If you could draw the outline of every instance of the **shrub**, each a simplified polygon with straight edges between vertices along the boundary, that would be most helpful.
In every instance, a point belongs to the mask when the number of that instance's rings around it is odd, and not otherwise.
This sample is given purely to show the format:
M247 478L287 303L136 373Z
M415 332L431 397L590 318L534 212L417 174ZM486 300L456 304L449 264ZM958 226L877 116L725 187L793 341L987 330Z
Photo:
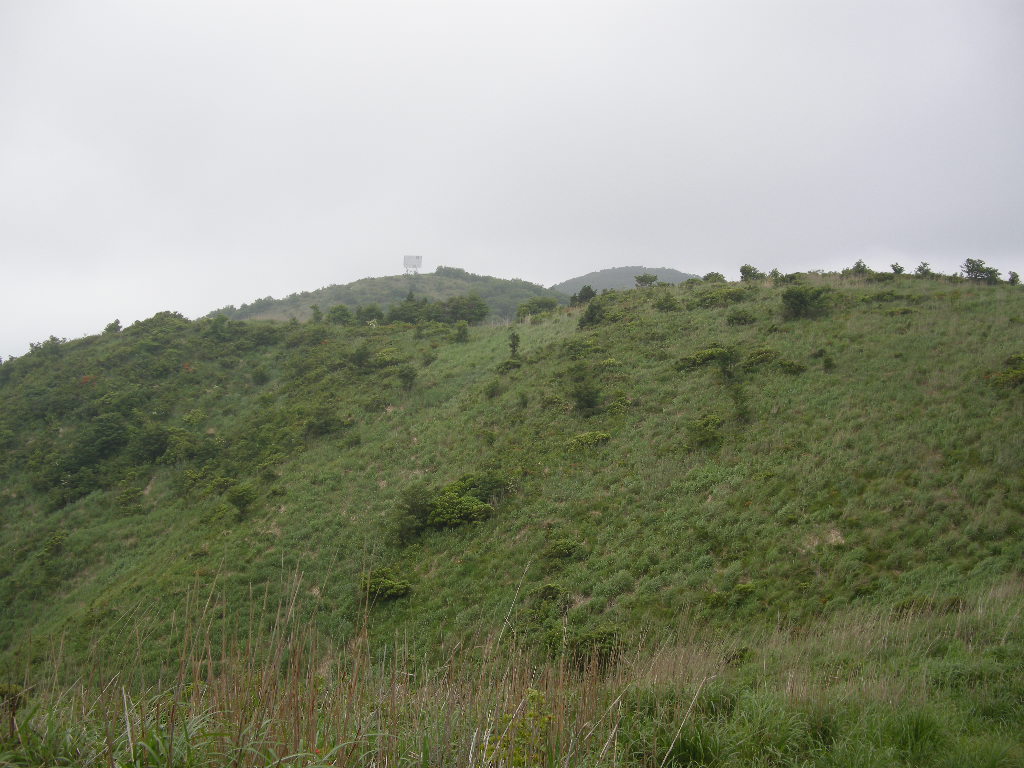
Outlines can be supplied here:
M517 311L517 318L521 320L527 316L536 315L555 310L558 306L558 300L552 297L539 296L532 298L518 306Z
M990 379L993 385L1004 388L1011 388L1024 387L1024 354L1015 354L1007 358L1004 362L1004 370L990 375Z
M589 326L597 325L605 321L606 317L606 312L603 303L598 300L592 300L587 306L587 308L581 316L578 322L578 327L582 329Z
M446 486L445 491L453 491L459 494L471 496L483 502L491 504L497 504L517 491L517 482L515 476L508 472L497 469L489 469L464 475L453 483Z
M575 539L570 537L560 537L552 540L548 543L543 552L543 556L550 559L568 559L573 557L579 553L582 549L581 543Z
M762 348L751 352L743 363L743 368L750 370L754 370L765 365L774 364L779 358L779 353L773 349L767 348Z
M397 599L406 596L411 590L410 582L401 578L391 568L384 568L364 574L361 580L361 588L369 599L385 601Z
M259 496L255 487L247 482L241 482L236 485L229 486L226 496L229 504L243 514L249 511Z
M600 409L601 399L601 390L595 382L588 380L574 382L569 392L570 396L574 402L576 408L582 415L587 416L594 414Z
M865 277L871 274L872 270L867 266L863 260L858 260L853 266L842 270L842 276L856 276Z
M831 291L828 287L794 286L782 291L783 315L784 319L814 318L826 315L829 310L829 296Z
M777 285L795 285L800 283L802 279L802 274L797 272L793 273L781 274L774 280Z
M336 325L347 325L352 323L353 319L353 313L345 304L338 304L329 308L326 314L326 318L329 323Z
M690 448L710 448L719 445L722 441L722 436L720 430L723 420L715 415L707 415L689 424L688 429Z
M578 293L572 295L570 299L570 306L573 307L579 306L587 303L593 299L597 294L590 285L584 285Z
M654 307L660 311L666 312L678 310L680 305L676 298L669 293L666 292L661 294L654 302Z
M524 768L550 764L551 752L551 723L553 716L542 692L530 687L522 705L516 709L514 715L505 715L496 723L484 749L487 764Z
M795 361L787 360L778 360L778 368L784 373L792 375L798 375L804 373L807 367L803 364Z
M542 585L534 590L531 595L535 603L562 603L566 601L567 594L559 584L548 583Z
M568 443L569 450L578 450L592 448L603 444L609 441L611 436L604 432L593 431L579 434L572 438Z
M721 284L697 294L696 301L697 305L703 308L723 307L746 300L752 295L749 290L735 285Z
M396 534L400 544L408 544L428 527L437 529L455 527L466 523L483 521L493 513L493 505L499 503L518 489L514 474L497 469L488 469L466 475L438 490L434 490L424 483L415 483L402 493L400 504L394 516Z
M434 494L427 484L421 482L408 487L402 494L398 511L395 518L397 536L400 543L406 544L412 541L427 526Z
M397 374L399 380L403 388L407 391L411 390L417 378L417 371L412 365L404 364L399 367Z
M756 322L756 318L754 314L748 310L740 308L734 308L727 314L726 321L728 325L749 325Z
M488 504L470 495L460 495L455 489L446 489L433 497L427 520L428 525L435 528L445 528L454 527L471 522L478 522L486 519L493 512L493 508Z
M509 359L499 364L495 370L500 374L507 374L522 367L522 361L518 359Z
M723 274L716 272L710 272L706 274L702 278L704 282L726 282L726 279Z
M965 260L961 268L965 277L968 279L981 282L988 284L995 284L999 282L999 272L995 268L986 266L983 260L970 258Z
M740 272L740 278L742 282L748 282L765 279L766 275L756 268L749 264L741 265Z
M712 363L716 363L723 367L733 364L739 356L736 350L730 347L718 346L711 346L680 359L676 364L676 369L680 371L687 371L696 369Z
M600 669L606 668L618 655L622 647L622 640L620 631L612 626L600 626L594 628L579 630L569 633L565 638L565 649L573 663L580 667L596 666Z
M15 732L15 716L18 710L24 706L26 701L26 693L23 687L17 684L9 683L2 683L0 686L0 717L8 721L12 739Z

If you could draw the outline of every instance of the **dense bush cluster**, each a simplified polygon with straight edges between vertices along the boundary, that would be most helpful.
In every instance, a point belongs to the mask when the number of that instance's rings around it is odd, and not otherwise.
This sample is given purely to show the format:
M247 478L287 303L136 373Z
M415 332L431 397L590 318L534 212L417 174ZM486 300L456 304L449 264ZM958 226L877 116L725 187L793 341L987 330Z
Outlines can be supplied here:
M517 483L514 475L503 470L490 469L464 475L457 480L439 488L433 488L424 483L414 484L405 490L395 515L395 527L400 542L407 543L428 529L439 530L485 520L493 514L495 506L516 491Z
M433 301L425 297L416 298L411 291L403 301L393 305L385 312L374 304L357 306L353 314L345 305L337 305L328 311L327 318L330 322L337 324L366 324L370 322L381 324L407 323L412 324L437 323L452 325L462 322L470 324L478 324L486 318L489 312L487 304L477 295L456 296L445 300Z
M784 319L816 318L826 315L829 310L829 297L832 292L830 288L823 286L794 286L784 290L781 296L783 307L783 315Z
M370 601L385 601L397 599L408 595L412 589L409 581L400 577L392 568L380 568L363 574L360 585L362 591Z

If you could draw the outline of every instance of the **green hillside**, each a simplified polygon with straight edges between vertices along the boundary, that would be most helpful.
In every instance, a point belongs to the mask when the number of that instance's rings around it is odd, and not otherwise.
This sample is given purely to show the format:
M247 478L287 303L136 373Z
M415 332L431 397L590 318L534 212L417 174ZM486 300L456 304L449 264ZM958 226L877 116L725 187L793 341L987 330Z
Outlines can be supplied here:
M790 275L780 282L694 283L605 293L581 308L559 308L513 326L240 322L218 317L191 322L171 312L71 343L53 339L0 366L0 607L0 678L30 688L21 740L1 742L27 766L65 754L60 735L76 727L99 765L137 750L141 727L167 763L169 702L196 717L196 764L263 765L291 754L285 765L1024 765L1024 461L1024 290L933 276ZM104 737L104 706L123 722Z
M230 305L209 313L208 318L221 314L233 320L309 320L312 315L311 307L316 304L324 313L336 305L342 304L354 309L359 306L375 305L384 310L401 301L411 292L417 297L437 301L468 294L479 296L488 306L493 317L504 319L514 319L519 305L535 297L552 297L564 302L567 298L556 291L522 280L510 280L473 274L458 268L440 266L433 274L411 274L374 278L366 278L344 285L332 285L315 290L296 293L282 299L267 297L236 307Z
M552 285L551 290L567 295L575 294L584 286L589 284L594 291L631 289L635 286L635 277L642 274L654 274L661 283L677 284L699 276L681 272L672 268L658 267L627 266L606 269L592 272Z

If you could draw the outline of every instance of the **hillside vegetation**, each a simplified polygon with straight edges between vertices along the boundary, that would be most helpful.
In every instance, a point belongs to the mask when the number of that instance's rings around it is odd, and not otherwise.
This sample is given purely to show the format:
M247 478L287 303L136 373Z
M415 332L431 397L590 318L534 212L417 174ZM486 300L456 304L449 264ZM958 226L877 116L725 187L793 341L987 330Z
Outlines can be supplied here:
M296 293L282 299L267 297L236 307L230 305L209 313L210 318L221 315L233 320L269 320L286 321L292 319L307 321L313 317L313 305L326 314L332 306L343 305L354 311L358 307L375 307L385 312L392 306L404 300L410 294L433 301L441 301L469 294L477 296L485 302L494 318L507 320L515 317L518 306L532 298L549 297L565 303L567 297L556 291L522 280L510 280L473 274L458 268L440 266L431 274L412 274L363 279L344 285L332 285L315 290Z
M644 274L654 275L661 283L677 284L699 276L681 272L672 268L658 267L626 266L595 271L552 285L551 290L567 295L575 294L587 284L595 291L629 289L635 287L635 277Z
M21 731L7 741L13 765L50 760L89 743L76 764L139 764L140 728L159 764L315 765L1021 765L1024 760L1024 572L1024 341L1024 294L1018 286L929 277L846 274L661 286L606 293L577 308L560 307L510 327L457 327L435 322L354 325L187 320L170 312L73 343L52 339L0 367L2 677L28 689L21 714ZM190 763L180 734L191 717Z

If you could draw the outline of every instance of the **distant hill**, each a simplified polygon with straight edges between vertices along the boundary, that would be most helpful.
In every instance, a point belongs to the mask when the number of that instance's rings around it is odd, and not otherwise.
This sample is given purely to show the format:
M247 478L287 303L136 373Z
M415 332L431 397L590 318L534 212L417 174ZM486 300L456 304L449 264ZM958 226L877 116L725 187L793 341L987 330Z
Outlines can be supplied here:
M625 289L635 287L635 276L646 273L656 275L661 283L680 283L697 275L683 273L675 269L662 267L655 268L640 266L626 266L606 269L588 273L582 276L576 277L551 286L551 290L570 295L576 293L585 285L589 285L596 291L608 289Z
M399 275L362 279L345 285L331 285L312 291L302 291L278 300L268 296L237 307L230 305L211 312L207 317L223 315L232 320L288 320L292 318L303 320L311 318L311 305L317 305L325 312L332 306L343 304L353 308L360 305L376 304L383 309L401 301L412 291L417 298L426 298L435 301L472 293L484 300L490 309L491 317L514 319L519 305L537 296L550 296L564 303L568 296L551 289L519 279L511 280L473 274L458 268L439 266L433 274L413 275Z

